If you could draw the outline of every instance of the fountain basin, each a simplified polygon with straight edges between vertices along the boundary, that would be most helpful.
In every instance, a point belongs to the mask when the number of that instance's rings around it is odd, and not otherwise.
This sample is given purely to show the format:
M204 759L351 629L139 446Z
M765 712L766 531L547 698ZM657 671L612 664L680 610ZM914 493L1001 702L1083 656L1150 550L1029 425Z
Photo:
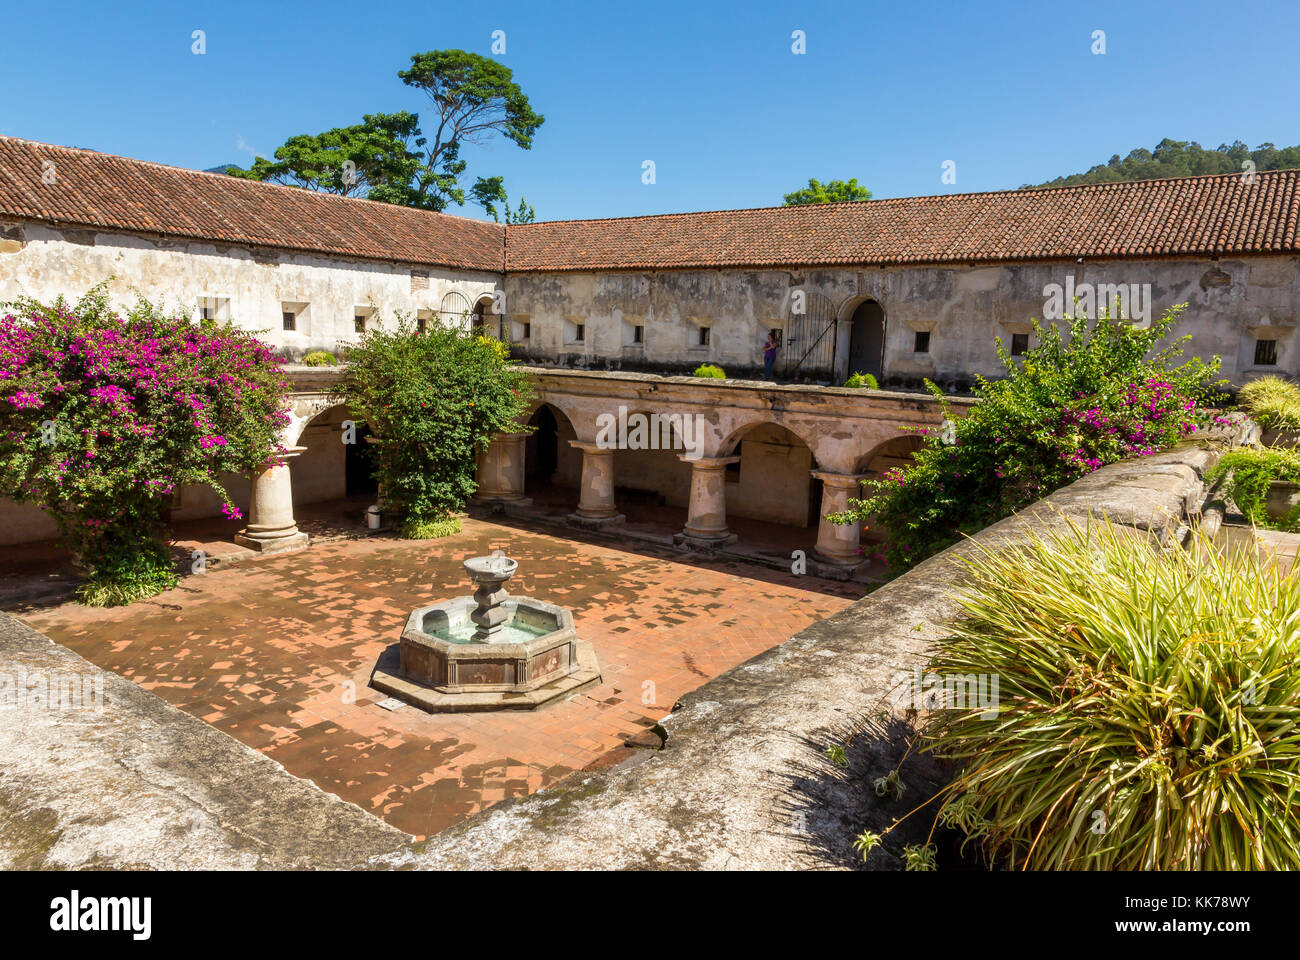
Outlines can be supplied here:
M429 711L475 711L501 709L532 709L601 680L594 649L576 636L572 614L568 609L530 597L506 595L502 585L514 571L516 563L501 556L465 561L465 567L478 588L472 596L462 596L416 609L410 615L398 643L383 653L372 676L371 686Z

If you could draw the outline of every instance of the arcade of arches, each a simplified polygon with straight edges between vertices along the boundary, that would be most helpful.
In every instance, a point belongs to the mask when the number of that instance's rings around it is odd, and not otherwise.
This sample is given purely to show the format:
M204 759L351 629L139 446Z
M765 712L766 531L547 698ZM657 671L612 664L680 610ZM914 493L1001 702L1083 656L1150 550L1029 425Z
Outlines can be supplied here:
M845 510L864 480L908 461L919 442L912 428L940 423L943 407L926 396L736 381L721 383L647 375L530 369L537 397L524 430L497 436L478 458L476 506L491 510L561 520L583 528L611 529L623 537L670 541L682 549L719 549L789 566L794 550L803 550L813 573L847 579L864 566L864 531L860 526L832 524L825 516ZM364 425L355 424L327 388L328 370L300 374L282 459L233 493L249 518L235 541L263 553L302 548L307 540L294 521L294 507L350 498L383 499L371 480ZM648 443L599 443L602 417L634 421L638 414L663 426ZM212 515L216 500L183 502L178 517ZM949 404L958 414L968 401L953 399ZM876 537L868 522L865 540Z

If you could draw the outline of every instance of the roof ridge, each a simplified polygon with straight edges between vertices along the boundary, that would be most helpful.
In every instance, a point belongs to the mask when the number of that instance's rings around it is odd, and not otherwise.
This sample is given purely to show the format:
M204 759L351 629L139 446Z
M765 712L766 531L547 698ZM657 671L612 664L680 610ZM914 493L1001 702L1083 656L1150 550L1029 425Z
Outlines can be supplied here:
M864 206L908 202L950 200L970 197L1003 196L1016 194L1037 195L1067 192L1083 192L1109 189L1130 189L1140 185L1242 177L1243 173L1219 173L1105 182L1101 183L1065 185L1054 187L1028 187L941 194L929 194L879 198L866 200L803 204L787 204L734 208L718 208L694 211L674 211L665 213L629 215L614 217L591 217L536 221L531 223L507 225L507 230L570 223L604 223L622 221L691 217L712 214L742 213L775 210L824 210L832 208L854 208ZM1300 175L1300 168L1282 168L1274 170L1254 172L1256 177Z

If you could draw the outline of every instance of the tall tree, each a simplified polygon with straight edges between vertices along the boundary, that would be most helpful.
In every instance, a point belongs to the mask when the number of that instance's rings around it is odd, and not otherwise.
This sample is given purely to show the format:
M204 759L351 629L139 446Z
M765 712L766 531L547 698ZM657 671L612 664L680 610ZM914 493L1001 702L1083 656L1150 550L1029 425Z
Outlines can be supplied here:
M871 191L861 186L855 177L847 181L832 180L824 184L817 180L809 178L808 187L784 195L784 205L798 205L870 200L872 196Z
M526 95L514 80L512 70L495 60L462 50L442 50L413 55L411 68L398 73L403 82L426 93L438 118L425 124L431 133L423 145L421 166L414 179L410 205L441 211L450 202L463 205L466 193L457 185L466 163L458 158L460 145L486 143L499 134L523 149L531 149L534 134L546 119L533 110ZM490 198L497 196L489 181L479 178L475 185L476 197L482 192Z
M298 135L290 138L275 151L274 160L258 157L249 168L227 167L225 173L242 178L283 183L345 196L358 196L404 204L422 157L418 150L424 143L415 114L403 111L398 113L365 115L361 124L331 129L316 135Z

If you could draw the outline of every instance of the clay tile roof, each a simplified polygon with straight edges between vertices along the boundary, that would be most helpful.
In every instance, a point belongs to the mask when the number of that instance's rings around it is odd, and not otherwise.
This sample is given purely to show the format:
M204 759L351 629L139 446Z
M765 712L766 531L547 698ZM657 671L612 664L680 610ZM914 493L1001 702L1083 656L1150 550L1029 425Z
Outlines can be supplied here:
M1253 184L1236 174L1056 188L592 220L554 221L505 227L465 218L267 184L71 148L0 136L0 215L74 227L137 232L413 264L502 272L540 272L745 267L791 267L1005 262L1060 259L1300 253L1300 170L1257 172ZM55 162L56 183L41 181L46 159Z
M0 136L0 215L73 227L125 231L403 263L501 272L504 228L490 223L358 199L352 199L82 150ZM53 161L56 181L49 185L41 180L45 161Z
M1234 174L1056 188L594 220L546 222L506 227L506 272L796 266L938 264L969 262L1004 262L1085 257L1108 258L1300 252L1300 169L1257 173L1253 184Z

